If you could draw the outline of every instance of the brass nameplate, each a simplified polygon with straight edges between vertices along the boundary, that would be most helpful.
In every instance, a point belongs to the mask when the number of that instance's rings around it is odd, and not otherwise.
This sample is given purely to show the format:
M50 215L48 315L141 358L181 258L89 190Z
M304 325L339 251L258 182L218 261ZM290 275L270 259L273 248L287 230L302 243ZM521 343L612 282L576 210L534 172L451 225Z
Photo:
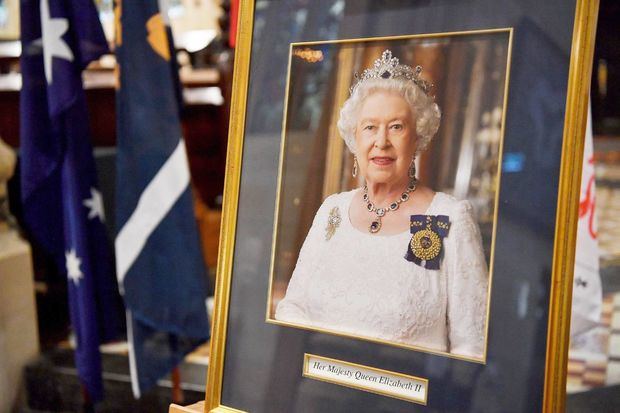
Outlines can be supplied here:
M303 376L340 385L400 399L426 405L428 392L428 380L423 378L361 365L306 353L304 357Z

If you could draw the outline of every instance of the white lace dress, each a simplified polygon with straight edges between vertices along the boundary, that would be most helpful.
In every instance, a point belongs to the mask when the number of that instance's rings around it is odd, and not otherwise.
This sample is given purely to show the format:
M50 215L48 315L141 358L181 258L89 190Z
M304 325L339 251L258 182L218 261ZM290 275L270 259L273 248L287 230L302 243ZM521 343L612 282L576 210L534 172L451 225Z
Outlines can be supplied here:
M405 259L411 234L407 232L389 236L373 235L359 231L350 224L348 213L355 190L329 196L318 210L302 248L285 296L278 304L275 315L277 320L341 332L478 358L483 357L486 316L488 273L478 227L472 215L472 209L469 201L458 201L445 193L437 193L426 211L426 215L448 215L451 224L448 235L444 240L444 257L438 270L429 270ZM341 221L330 240L326 239L328 216L333 207L338 207Z

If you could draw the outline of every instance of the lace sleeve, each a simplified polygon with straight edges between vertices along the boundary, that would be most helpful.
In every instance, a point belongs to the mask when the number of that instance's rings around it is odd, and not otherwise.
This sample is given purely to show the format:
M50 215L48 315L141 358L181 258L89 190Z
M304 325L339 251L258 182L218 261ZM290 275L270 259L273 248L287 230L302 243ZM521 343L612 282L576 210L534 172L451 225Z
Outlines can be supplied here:
M488 272L479 229L474 217L471 204L467 201L459 201L451 218L452 223L446 245L447 284L448 302L447 315L448 335L451 353L480 358L483 356L484 350L487 297L488 281Z
M313 222L300 251L299 256L284 298L278 304L276 308L275 317L277 320L305 324L310 323L307 308L307 284L312 274L316 273L315 269L320 258L319 253L321 244L325 241L325 227L327 222L328 212L327 212L331 197L328 197L323 203L315 215Z

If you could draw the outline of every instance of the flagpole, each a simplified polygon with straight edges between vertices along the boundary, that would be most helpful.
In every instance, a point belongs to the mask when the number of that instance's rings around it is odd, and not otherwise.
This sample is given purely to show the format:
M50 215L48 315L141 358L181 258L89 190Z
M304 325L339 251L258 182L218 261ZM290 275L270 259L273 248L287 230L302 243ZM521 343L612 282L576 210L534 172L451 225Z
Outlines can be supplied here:
M83 412L86 413L93 413L95 412L93 403L87 388L82 382L81 387L83 399Z
M171 370L172 392L172 399L173 403L179 404L184 402L184 398L183 391L181 387L180 371L178 366L176 366Z

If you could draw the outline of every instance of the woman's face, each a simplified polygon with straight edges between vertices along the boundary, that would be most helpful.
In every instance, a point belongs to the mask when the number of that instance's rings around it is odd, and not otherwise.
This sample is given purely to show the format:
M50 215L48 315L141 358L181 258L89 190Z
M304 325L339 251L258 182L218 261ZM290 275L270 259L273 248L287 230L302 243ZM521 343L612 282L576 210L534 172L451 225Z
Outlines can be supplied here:
M361 172L369 184L396 184L408 181L408 170L416 150L417 142L415 135L415 120L407 102L397 92L379 91L371 94L363 101L359 110L355 134L357 152L356 154Z

